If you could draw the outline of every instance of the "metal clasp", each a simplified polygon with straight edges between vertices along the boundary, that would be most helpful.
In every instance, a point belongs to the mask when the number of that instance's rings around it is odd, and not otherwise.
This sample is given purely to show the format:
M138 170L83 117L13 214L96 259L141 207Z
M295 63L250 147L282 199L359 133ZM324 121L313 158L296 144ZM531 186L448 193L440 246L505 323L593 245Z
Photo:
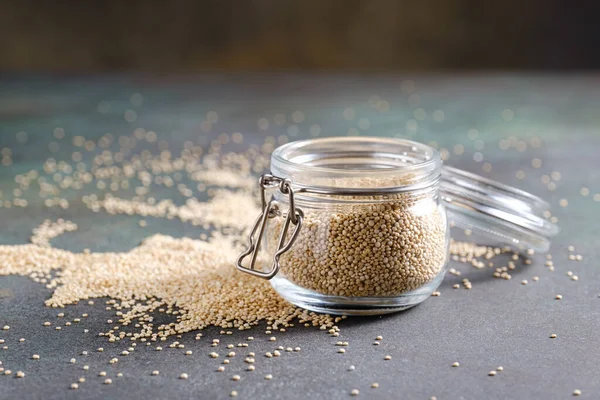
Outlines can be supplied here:
M249 247L238 258L236 264L238 270L266 279L272 279L278 272L280 267L279 260L280 256L289 250L298 236L303 221L304 213L300 208L295 206L294 192L290 180L281 178L268 174L264 174L259 179L259 184L261 191L262 211L254 224L249 236ZM267 189L278 188L281 193L288 195L289 203L289 208L278 241L277 249L273 257L273 261L270 270L266 272L255 270L255 265L267 222L270 219L280 215L280 204L274 200L267 201ZM251 254L250 263L248 267L242 266L242 261ZM288 241L286 243L286 237L289 231L290 225L294 225L294 229Z

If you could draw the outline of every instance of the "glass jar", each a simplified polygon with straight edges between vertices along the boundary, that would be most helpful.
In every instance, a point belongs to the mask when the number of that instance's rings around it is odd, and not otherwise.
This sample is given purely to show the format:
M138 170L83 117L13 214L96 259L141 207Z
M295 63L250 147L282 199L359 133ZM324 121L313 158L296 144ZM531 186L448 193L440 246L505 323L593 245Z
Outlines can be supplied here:
M533 226L545 209L545 203L534 196L461 171L443 167L438 151L423 144L402 139L359 137L346 137L309 140L289 143L278 148L272 153L271 174L261 176L259 183L262 195L262 212L250 233L250 245L237 261L237 269L271 280L272 286L283 298L300 307L319 312L350 315L388 313L407 309L427 299L439 287L446 271L450 238L446 204L450 205L460 226L493 235L513 245L525 244L540 249L544 246L532 238L527 244L526 222ZM521 237L506 232L511 225ZM251 259L247 267L242 264L248 255ZM541 238L549 238L548 232L542 232ZM512 199L513 203L505 204L506 197ZM491 213L490 204L496 206ZM518 214L510 213L515 208Z

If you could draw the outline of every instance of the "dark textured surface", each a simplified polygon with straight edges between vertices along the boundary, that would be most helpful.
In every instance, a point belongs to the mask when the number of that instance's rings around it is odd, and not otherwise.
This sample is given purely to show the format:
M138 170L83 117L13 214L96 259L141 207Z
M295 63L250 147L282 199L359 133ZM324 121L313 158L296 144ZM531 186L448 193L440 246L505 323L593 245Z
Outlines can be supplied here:
M520 265L510 281L492 279L492 269L479 270L453 262L451 266L464 272L462 277L448 276L440 288L442 294L409 311L384 317L351 318L341 323L342 334L336 339L316 329L295 328L277 335L278 341L272 344L262 328L221 337L216 329L205 330L203 339L195 342L193 334L183 335L184 350L166 348L160 353L141 345L131 356L119 357L128 344L112 344L95 335L112 315L98 299L95 305L68 306L64 311L69 320L87 311L91 317L59 331L41 326L46 320L56 323L58 311L42 306L50 291L24 277L0 277L0 326L11 325L10 331L0 331L8 350L0 350L3 367L26 372L24 380L0 375L0 398L66 399L71 398L228 398L231 390L237 390L240 398L348 398L351 389L359 388L362 398L425 399L565 399L578 387L584 399L600 398L600 374L596 363L600 354L600 272L598 268L600 231L597 219L600 204L592 199L600 190L600 124L598 76L536 76L412 77L427 117L417 132L408 134L405 127L413 112L399 77L315 76L206 77L195 79L104 78L56 79L30 77L0 80L0 148L12 147L15 165L0 168L0 190L10 199L15 175L42 166L55 126L63 127L67 134L55 158L70 156L70 137L77 134L96 139L105 133L128 134L138 126L154 130L175 149L188 139L204 145L221 132L244 132L244 145L227 147L233 149L262 142L264 136L285 134L290 122L281 127L273 123L273 115L301 110L307 115L294 138L307 137L310 125L319 123L323 136L346 134L363 117L368 117L372 126L361 134L406 136L452 149L448 163L534 192L551 202L562 230L551 248L556 270L550 273L539 254L529 266ZM61 236L52 244L69 250L122 251L135 246L146 236L157 232L180 236L197 236L201 230L178 222L148 219L147 229L138 228L138 218L89 213L73 193L71 208L62 211L44 209L32 195L28 209L0 209L0 243L7 244L27 243L31 230L47 218L65 217L79 224L79 231ZM223 358L209 359L211 338L221 338L220 354L225 355L223 344L237 344L250 335L256 338L248 348L240 349L224 373L215 372ZM542 139L542 148L499 150L498 141L512 135L528 142L536 135ZM301 347L302 351L267 360L262 354L278 345ZM199 128L208 110L218 110L219 121L208 135ZM372 94L389 101L391 111L381 114L366 103ZM563 174L553 193L541 183L540 177L553 171ZM487 174L471 155L483 144L484 161L494 166ZM242 355L256 351L256 371L247 373ZM566 260L570 243L584 256L580 263ZM473 290L451 289L464 276L473 281ZM128 100L136 91L144 95L144 106L134 108ZM137 109L138 119L131 124L122 120L125 109ZM258 131L256 120L264 116L271 122L268 132ZM19 130L29 133L27 145L19 144L14 137ZM342 113L347 106L355 109L356 119L346 122ZM75 392L67 388L82 375L88 380ZM336 340L350 341L345 354L337 354ZM436 108L445 111L445 121L437 122L430 117ZM109 387L96 375L103 369L114 382ZM97 111L99 101L109 101L110 112L102 114ZM515 110L514 120L505 121L501 116L504 109ZM541 169L532 169L530 160L536 156L544 161ZM477 144L466 135L473 127L480 131ZM464 144L464 155L452 154L453 144ZM486 374L501 364L505 370L492 378ZM561 197L570 200L567 209L557 206ZM385 337L379 347L371 345L376 335ZM583 185L592 192L586 198L578 193ZM570 270L580 277L572 282L565 273ZM525 180L514 178L517 170L525 171ZM182 371L190 375L187 381L176 379ZM121 359L115 366L107 363L114 355ZM238 383L230 379L236 372L243 377ZM162 371L159 377L149 376L154 369ZM371 382L379 382L379 389L370 389ZM191 357L182 355L188 349L195 351ZM270 382L263 379L268 372L274 376ZM450 366L455 360L462 364L458 369ZM389 362L382 359L387 353L394 357ZM553 299L557 293L564 295L560 302ZM36 352L42 359L30 360Z

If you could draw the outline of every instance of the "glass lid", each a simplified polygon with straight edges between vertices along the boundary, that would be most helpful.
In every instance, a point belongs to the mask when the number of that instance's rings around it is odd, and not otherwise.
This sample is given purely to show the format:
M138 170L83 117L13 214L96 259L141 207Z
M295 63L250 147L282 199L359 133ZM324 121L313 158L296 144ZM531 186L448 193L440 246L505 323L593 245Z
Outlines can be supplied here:
M550 239L559 232L559 228L549 220L550 205L538 197L516 188L455 168L444 165L441 176L440 193L446 204L449 220L456 226L466 230L470 230L475 234L482 235L519 249L532 249L538 252L547 252L550 246Z

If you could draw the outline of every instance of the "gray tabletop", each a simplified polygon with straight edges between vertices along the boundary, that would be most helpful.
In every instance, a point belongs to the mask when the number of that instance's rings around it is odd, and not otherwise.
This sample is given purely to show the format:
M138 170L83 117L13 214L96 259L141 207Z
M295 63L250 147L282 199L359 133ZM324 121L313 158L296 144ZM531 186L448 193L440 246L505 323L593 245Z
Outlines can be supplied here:
M232 362L227 373L216 372L219 363L208 358L208 341L195 341L193 332L179 340L196 354L188 358L179 351L158 352L143 348L114 365L107 364L108 355L117 355L128 345L111 343L93 333L101 330L110 314L101 302L66 307L65 315L91 314L85 322L60 332L42 328L43 321L57 318L55 310L43 307L50 290L22 276L0 277L0 326L8 324L12 329L0 333L8 349L0 351L3 367L26 372L24 380L0 375L0 399L135 398L226 398L236 389L240 398L349 398L351 389L359 389L361 398L430 399L566 399L578 388L582 398L600 399L600 372L596 363L600 355L600 271L598 267L600 191L600 76L475 75L469 76L238 75L189 78L113 77L5 77L0 82L0 148L11 148L13 165L0 168L0 190L10 199L15 175L39 167L48 156L54 128L62 126L67 134L57 153L70 154L69 138L79 134L95 141L106 133L129 134L138 126L155 131L174 148L188 140L205 146L222 132L243 132L245 145L228 144L229 150L242 150L250 143L262 143L265 137L287 135L290 139L351 134L408 137L446 149L447 163L533 192L550 202L562 228L551 249L556 271L548 271L543 254L534 256L532 265L518 265L510 281L492 278L493 269L480 270L453 261L450 266L463 272L461 277L448 275L440 288L441 294L410 310L385 317L350 318L340 323L341 335L336 339L315 328L295 328L278 335L279 344L303 349L271 360L260 356L273 347L263 329L235 333L227 339L236 344L251 334L256 337L248 351L257 352L256 372L246 372L242 357ZM32 196L28 208L0 209L0 244L26 243L32 230L45 219L67 218L79 224L78 234L66 234L56 239L52 245L70 250L127 251L152 233L197 237L202 229L175 221L149 221L147 229L138 227L139 218L91 213L76 198L68 210L48 209ZM219 119L208 133L201 131L207 112L215 110ZM569 261L567 246L574 244L583 261ZM471 290L451 288L465 276L474 284ZM345 354L337 354L337 340L350 342ZM87 379L76 392L68 389L81 375ZM97 372L105 370L114 384L104 385ZM17 133L23 131L29 136L26 145L17 141ZM205 338L220 337L218 329L206 329ZM490 378L487 373L500 365L505 370ZM555 190L549 190L545 175L552 176ZM542 160L541 169L531 166L534 158ZM379 346L371 344L378 334L384 337ZM183 371L190 375L186 382L177 378ZM567 270L579 276L579 281L570 280ZM241 374L240 382L230 380L233 373ZM159 377L149 375L154 369L162 371ZM559 206L561 199L568 199L568 207ZM40 354L41 360L31 360L31 354Z

